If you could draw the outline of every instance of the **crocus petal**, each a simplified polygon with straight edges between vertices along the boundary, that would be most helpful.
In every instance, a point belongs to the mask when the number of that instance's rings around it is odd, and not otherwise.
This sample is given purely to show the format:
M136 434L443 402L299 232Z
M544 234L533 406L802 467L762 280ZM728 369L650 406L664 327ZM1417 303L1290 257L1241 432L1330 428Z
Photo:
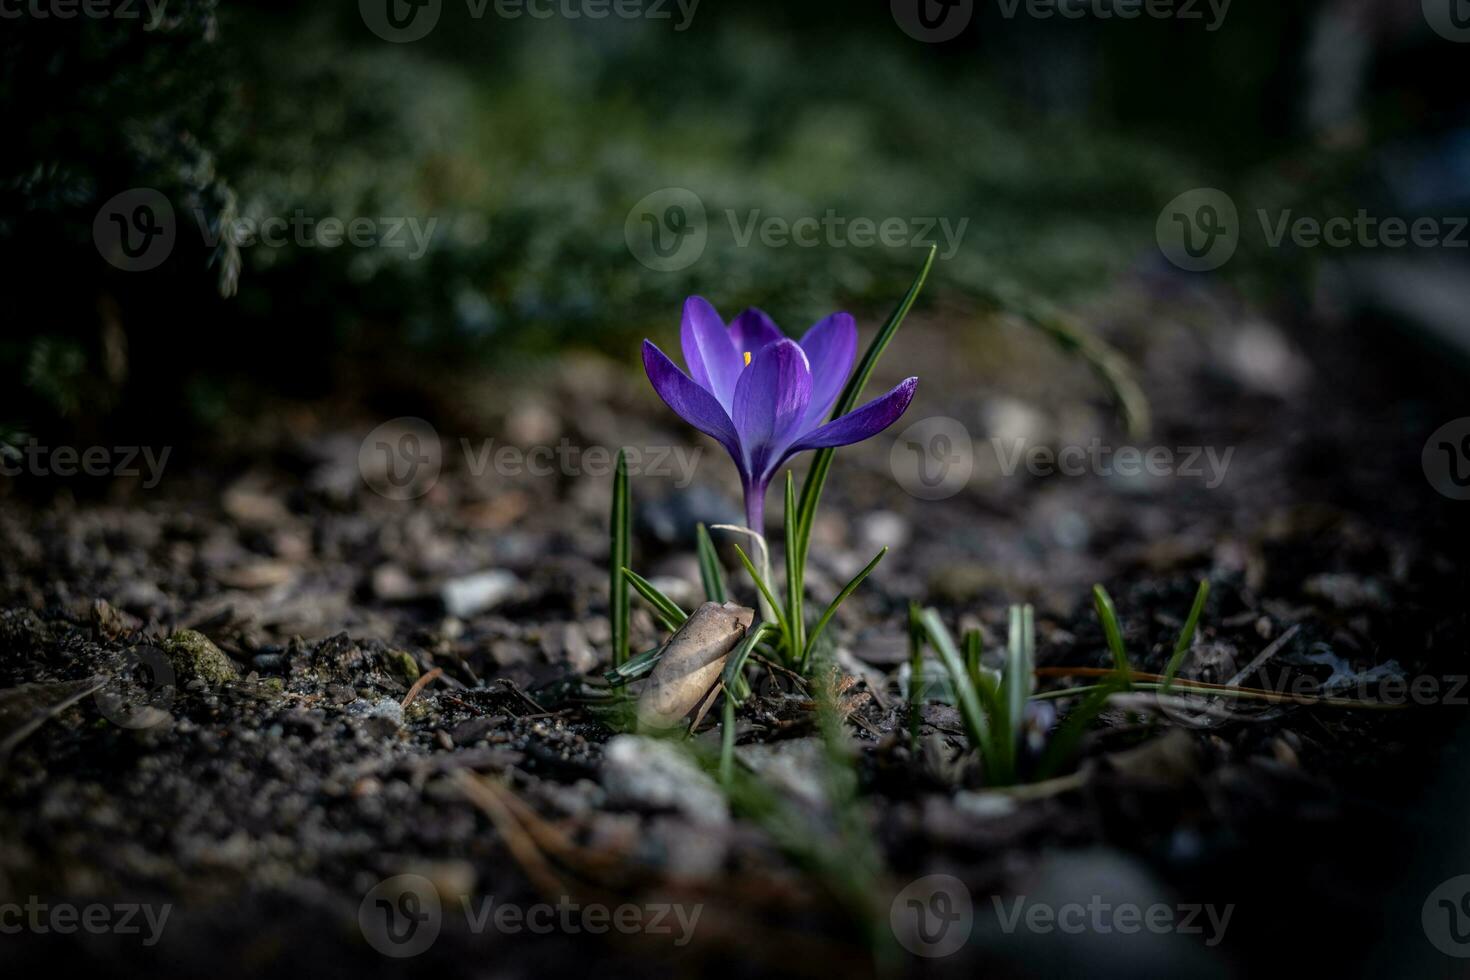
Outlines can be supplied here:
M701 296L691 296L686 300L681 327L681 344L689 375L695 383L711 392L728 414L736 382L744 366L742 355L733 349L725 324L713 306Z
M857 343L857 330L852 316L846 313L834 313L815 324L801 339L800 344L808 358L813 380L812 394L803 423L804 430L813 428L820 424L836 402L854 362Z
M784 339L784 335L769 316L759 309L751 308L741 313L731 322L728 336L734 350L741 356L748 351L753 355L763 348L779 340Z
M712 393L700 386L682 371L651 341L644 340L642 352L645 369L654 389L670 408L693 427L719 441L738 463L742 462L740 442L731 419Z
M753 354L752 362L741 375L736 387L732 416L751 476L758 478L775 462L787 442L798 433L811 395L812 379L806 356L798 344L788 339L783 339L766 346Z
M801 436L784 451L786 456L805 450L846 445L864 440L885 429L900 417L909 405L916 391L918 378L909 378L878 398L847 414Z

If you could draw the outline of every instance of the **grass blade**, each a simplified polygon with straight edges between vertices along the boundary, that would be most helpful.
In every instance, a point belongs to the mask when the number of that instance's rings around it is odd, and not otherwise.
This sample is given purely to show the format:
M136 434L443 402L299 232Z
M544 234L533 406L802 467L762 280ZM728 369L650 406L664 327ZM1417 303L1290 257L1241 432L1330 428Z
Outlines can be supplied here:
M1029 604L1025 606L1010 606L1009 643L1005 667L1002 677L1002 687L1005 693L1005 727L1008 758L1013 768L1018 760L1024 722L1025 707L1030 695L1034 658L1034 611Z
M737 683L746 662L757 646L761 642L772 632L776 631L777 627L769 621L764 621L752 627L728 657L722 676L727 696L737 687Z
M983 640L979 629L972 629L965 634L963 639L966 669L976 690L986 714L993 718L998 718L1002 710L999 701L1000 688L995 673L984 668L981 657Z
M793 474L788 470L786 476L784 509L785 539L785 555L787 579L787 619L791 632L791 642L790 653L793 661L798 661L804 666L806 659L806 642L803 606L804 578L803 562L798 554L798 526Z
M979 749L987 767L987 780L997 785L1004 785L1011 778L1004 759L998 756L991 730L991 719L985 714L977 693L967 674L960 654L936 610L926 608L920 616L919 622L950 678L958 706L972 744Z
M604 672L604 678L610 686L621 686L650 673L656 665L664 649L662 644L633 656L621 665Z
M624 568L624 573L629 584L653 607L656 617L671 631L677 631L690 616L663 593L641 576L629 569Z
M789 644L790 638L790 630L781 607L776 601L774 596L764 578L747 555L738 545L734 545L738 556L763 597L770 606L776 618L781 631Z
M931 245L928 255L906 294L895 308L866 351L835 405L831 418L838 418L854 408L879 359L908 314L925 282L935 259L938 247ZM823 448L816 452L802 487L798 506L797 547L800 562L803 566L809 549L814 517L835 453L834 448Z
M806 642L801 661L803 674L816 643L842 603L856 590L886 555L888 549L885 545L872 560L847 583L828 606L814 627Z
M1109 595L1099 583L1094 586L1093 593L1095 609L1104 631L1107 643L1112 654L1115 669L1125 690L1128 689L1131 672L1114 605Z
M921 611L919 606L911 601L909 607L910 678L909 685L909 699L910 735L916 749L921 721L921 711L924 699L924 682L923 659L924 633L921 621Z
M979 629L971 629L965 633L963 639L966 670L978 687L981 674L983 639Z
M727 599L728 594L723 571L717 552L707 528L703 523L699 523L696 529L698 558L702 584L707 600L723 604Z
M625 664L629 656L629 626L630 600L624 570L631 562L631 530L629 489L625 450L620 449L615 470L610 521L610 566L609 597L612 644L611 664L616 668Z
M1199 583L1196 596L1165 672L1163 683L1163 691L1167 693L1191 646L1204 605L1210 590L1209 580L1205 579Z

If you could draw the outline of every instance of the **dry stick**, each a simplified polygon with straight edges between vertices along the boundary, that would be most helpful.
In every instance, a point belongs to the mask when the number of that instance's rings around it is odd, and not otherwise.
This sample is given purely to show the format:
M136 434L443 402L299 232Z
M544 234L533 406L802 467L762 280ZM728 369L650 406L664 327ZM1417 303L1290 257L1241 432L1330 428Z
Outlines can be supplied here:
M1251 675L1279 652L1288 640L1294 636L1300 629L1300 624L1294 624L1263 650L1242 670L1237 673L1227 682L1228 686L1237 686L1245 678Z
M565 886L552 869L543 852L510 811L495 785L488 780L464 771L458 780L465 795L489 816L513 857L528 877L543 894L556 895L568 893Z
M569 894L565 886L550 868L544 855L550 853L569 865L580 865L583 873L599 866L603 872L652 870L626 864L611 855L576 845L560 830L543 819L512 789L487 778L462 771L459 779L468 798L486 812L506 842L516 860L542 894L549 897ZM774 897L781 901L793 901L801 892L781 893L790 883L779 879L759 882L754 888L740 880L722 882L716 887L715 897L734 898L734 909L755 906L757 899L769 902ZM846 947L831 947L802 933L790 933L784 948L805 944L823 955L812 957L811 962L831 963L833 957L845 954ZM702 879L663 875L662 884L674 893L711 894L712 886ZM614 902L619 896L595 886L584 893ZM723 930L741 942L750 935L747 925ZM711 921L700 929L706 939L712 931L718 941L722 926ZM761 926L767 939L784 931L779 927ZM812 972L814 978L826 972Z
M415 681L400 704L400 708L405 708L411 704L428 684L443 675L443 668L435 667Z
M1286 695L1259 688L1253 688L1175 678L1171 686L1173 690L1245 696L1271 703L1316 704L1334 707L1349 707L1382 710L1397 710L1407 706L1401 703L1296 695ZM1035 668L1035 675L1045 677L1115 677L1118 672L1112 668L1080 667ZM1133 671L1129 675L1131 679L1162 684L1164 677L1158 674ZM1045 693L1056 696L1065 696L1066 688Z

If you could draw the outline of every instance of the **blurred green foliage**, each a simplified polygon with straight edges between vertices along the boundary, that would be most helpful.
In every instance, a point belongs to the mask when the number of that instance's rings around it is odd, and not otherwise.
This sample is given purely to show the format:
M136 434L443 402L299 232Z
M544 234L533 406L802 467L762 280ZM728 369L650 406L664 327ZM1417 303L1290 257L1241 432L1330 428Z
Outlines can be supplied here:
M943 219L965 232L952 256L944 239L930 288L967 304L1027 309L1084 295L1147 257L1160 204L1283 139L1271 88L1298 15L1244 11L1229 43L1162 24L1073 36L1021 22L945 48L917 43L899 32L883 5L858 11L837 2L701 5L686 32L668 22L474 19L450 2L435 32L419 43L389 44L371 34L352 3L320 9L189 0L170 4L164 25L108 21L20 22L0 40L0 102L18 137L0 152L0 259L25 287L9 297L0 375L18 394L0 420L26 425L111 410L215 425L267 394L320 396L348 371L370 377L465 363L501 364L579 343L617 348L641 333L672 333L683 296L704 292L728 315L756 303L793 330L838 306L879 314L909 281L923 248L740 245L731 225L768 217ZM101 202L133 186L160 189L175 207L179 239L161 268L126 273L103 262L90 233ZM710 240L700 260L681 270L658 273L637 262L624 241L624 223L635 202L664 186L692 189L707 207ZM237 222L290 217L410 221L434 230L425 248L323 244L310 237L279 247L224 236ZM1260 119L1257 131L1229 130L1182 110L1220 92L1233 99L1218 120ZM1179 140L1160 136L1163 117L1178 119ZM1158 71L1177 73L1179 86L1159 86Z

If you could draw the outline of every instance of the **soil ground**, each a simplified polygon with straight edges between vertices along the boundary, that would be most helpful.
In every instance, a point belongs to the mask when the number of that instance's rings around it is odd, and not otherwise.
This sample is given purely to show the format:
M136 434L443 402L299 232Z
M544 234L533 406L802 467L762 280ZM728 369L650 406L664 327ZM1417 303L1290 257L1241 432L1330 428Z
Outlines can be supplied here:
M1453 796L1434 790L1465 700L1464 517L1424 479L1419 460L1426 435L1452 416L1435 354L1378 324L1320 320L1141 277L1081 314L1135 362L1154 414L1151 434L1131 441L1088 369L1027 328L950 309L915 314L891 346L874 387L917 373L921 392L898 430L933 415L957 419L973 440L973 473L957 494L935 502L911 496L896 431L839 454L813 547L809 601L821 604L882 545L892 551L835 622L854 802L833 790L808 690L779 671L758 671L757 697L738 716L739 758L776 796L728 800L650 745L620 740L595 691L606 660L607 462L587 447L702 447L690 487L674 472L635 476L636 566L689 606L698 601L692 525L739 519L732 468L713 445L695 443L630 365L577 354L512 380L442 379L428 397L441 444L442 470L423 497L398 502L369 490L359 457L367 431L400 411L369 404L293 405L207 449L177 448L162 484L35 481L8 489L0 520L0 889L7 901L169 903L163 936L22 933L3 940L11 964L108 975L516 976L551 972L867 974L876 969L958 975L1242 975L1266 962L1353 973L1369 968L1362 950L1424 947L1417 907L1437 881L1462 872L1445 827ZM1224 702L1159 713L1142 699L1108 710L1084 741L1072 778L1027 796L993 793L967 753L956 710L931 702L915 750L903 711L907 602L917 597L1001 648L1009 602L1036 605L1040 667L1105 667L1110 661L1088 595L1094 581L1111 590L1136 670L1161 672L1200 578L1213 588L1185 675L1221 682L1271 648L1249 685L1340 684L1348 696L1393 700L1400 681L1428 693L1396 711ZM699 905L694 936L477 929L471 912L490 896L499 904ZM1233 907L1222 937L1192 933L1005 930L1013 902L1057 906L1095 896L1115 904ZM907 956L889 933L890 897L934 872L958 877L973 898L974 933L963 952L930 960ZM365 895L400 873L429 878L444 903L437 942L411 960L380 956L359 926ZM1224 470L1130 476L1118 462L1078 476L1004 469L1016 446L1085 446L1104 445L1213 450ZM572 445L582 456L543 476L478 455L490 448ZM654 621L635 599L635 649L658 642ZM141 662L174 675L140 697ZM716 711L694 745L718 744Z

